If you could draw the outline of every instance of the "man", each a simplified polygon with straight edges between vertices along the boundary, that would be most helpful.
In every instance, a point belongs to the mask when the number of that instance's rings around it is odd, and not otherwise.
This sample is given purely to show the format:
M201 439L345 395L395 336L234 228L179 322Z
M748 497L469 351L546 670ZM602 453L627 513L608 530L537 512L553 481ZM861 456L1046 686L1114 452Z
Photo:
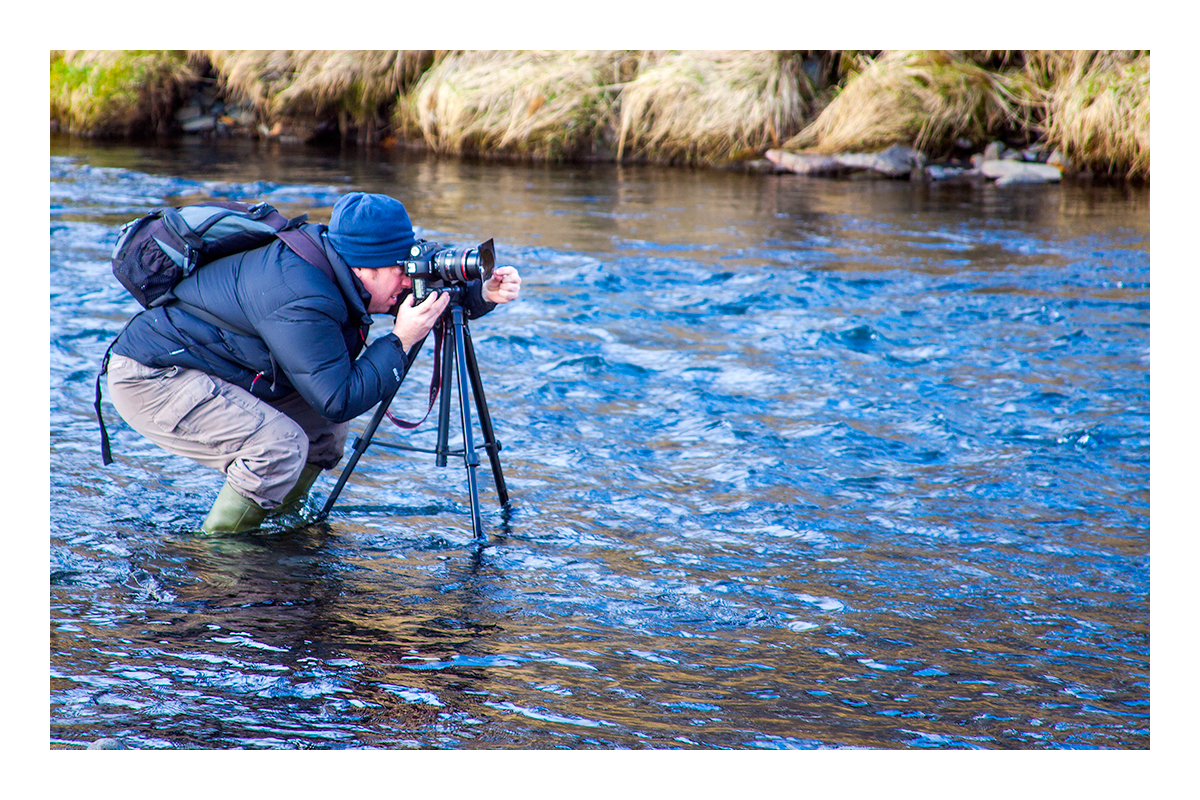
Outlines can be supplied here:
M267 515L298 506L322 470L334 467L342 457L350 421L396 390L407 372L414 348L423 341L450 303L446 294L432 294L417 305L410 291L412 280L400 266L417 240L402 203L386 195L353 193L336 202L329 225L302 226L320 244L333 268L332 277L279 242L217 260L194 271L174 288L175 302L140 313L115 340L108 365L108 385L114 406L131 427L163 448L224 472L227 479L201 528L206 534L257 529ZM477 280L467 285L462 305L468 318L476 318L519 296L521 280L515 267L497 267L488 281ZM391 332L366 346L371 314L387 312L399 304Z

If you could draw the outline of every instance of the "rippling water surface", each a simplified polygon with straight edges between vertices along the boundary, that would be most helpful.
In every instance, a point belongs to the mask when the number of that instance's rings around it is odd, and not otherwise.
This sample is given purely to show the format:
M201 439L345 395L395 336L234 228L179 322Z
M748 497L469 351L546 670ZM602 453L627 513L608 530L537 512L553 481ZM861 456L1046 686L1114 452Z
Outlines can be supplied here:
M532 167L258 148L245 144L163 149L105 148L56 140L50 158L50 746L79 747L108 736L137 748L1148 748L1149 734L1149 192L1101 186L973 187L614 167ZM501 261L521 268L523 297L471 326L513 505L500 510L486 464L480 473L487 547L473 547L462 462L438 469L431 457L372 447L324 525L212 541L192 534L218 492L220 476L143 441L104 403L117 463L102 469L92 400L99 358L137 304L112 279L107 258L121 224L155 206L210 198L259 199L324 222L338 196L353 189L399 196L427 238L462 246L495 236ZM392 406L399 416L419 417L432 362L427 351ZM432 446L433 425L406 435L386 424L378 439ZM319 500L328 495L336 473L317 482Z

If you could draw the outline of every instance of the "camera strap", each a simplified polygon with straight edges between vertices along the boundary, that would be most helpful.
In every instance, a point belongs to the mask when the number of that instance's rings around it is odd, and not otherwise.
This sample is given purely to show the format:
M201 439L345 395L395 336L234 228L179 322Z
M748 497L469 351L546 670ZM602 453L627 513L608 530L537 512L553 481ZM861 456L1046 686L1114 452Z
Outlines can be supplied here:
M445 335L446 320L442 317L434 328L435 342L434 359L429 396L429 405L423 417L418 422L411 422L400 419L387 410L385 413L389 420L398 427L413 430L425 421L433 407L440 389L441 377L441 364L442 342Z

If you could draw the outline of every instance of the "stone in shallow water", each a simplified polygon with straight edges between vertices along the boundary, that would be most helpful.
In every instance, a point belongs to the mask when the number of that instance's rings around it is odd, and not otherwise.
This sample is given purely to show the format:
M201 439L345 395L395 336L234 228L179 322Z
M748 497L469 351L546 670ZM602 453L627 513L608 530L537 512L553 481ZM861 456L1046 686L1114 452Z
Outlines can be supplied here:
M938 181L942 181L976 177L981 173L976 169L970 169L963 167L958 167L938 165L931 165L925 168L925 173L931 180Z
M780 150L768 150L765 155L767 159L784 169L798 174L817 175L825 175L839 172L845 169L836 157L824 155L801 153L793 153Z
M90 750L123 750L128 749L119 739L111 738L102 738L90 744L87 749Z
M925 164L925 156L918 151L902 145L893 145L884 150L874 153L852 153L840 154L836 158L844 167L869 170L893 177L909 176L914 168L921 169Z
M815 175L835 175L847 172L866 171L892 177L908 177L914 168L919 169L925 165L925 156L918 151L902 145L894 145L881 151L873 153L845 153L834 155L825 155L810 153L793 153L780 150L768 150L765 157L782 168L798 174Z
M985 177L996 179L997 185L1005 185L1017 183L1039 183L1052 182L1061 180L1062 173L1057 167L1045 164L1002 160L984 161L980 166L980 170Z

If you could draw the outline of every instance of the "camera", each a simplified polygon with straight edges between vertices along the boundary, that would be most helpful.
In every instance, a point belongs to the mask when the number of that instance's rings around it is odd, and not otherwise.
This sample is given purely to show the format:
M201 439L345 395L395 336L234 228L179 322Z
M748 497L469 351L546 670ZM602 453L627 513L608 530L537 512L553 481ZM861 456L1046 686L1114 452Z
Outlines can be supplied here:
M494 240L490 239L475 248L451 248L437 243L422 240L413 245L408 259L403 262L404 272L413 279L413 294L415 303L420 303L430 294L453 290L456 284L464 284L477 279L489 279L493 273L495 262Z

